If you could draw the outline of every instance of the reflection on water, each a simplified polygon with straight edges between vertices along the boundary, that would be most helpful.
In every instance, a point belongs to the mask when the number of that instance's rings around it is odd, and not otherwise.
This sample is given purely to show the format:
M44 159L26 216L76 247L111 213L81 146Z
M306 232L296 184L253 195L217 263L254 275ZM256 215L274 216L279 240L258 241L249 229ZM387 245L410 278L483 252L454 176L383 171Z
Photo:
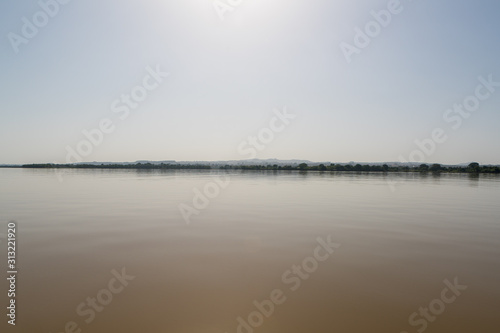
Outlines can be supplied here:
M84 332L264 332L414 332L425 327L426 332L498 332L500 301L500 213L499 202L500 178L496 176L396 174L265 172L229 172L168 170L68 170L60 183L54 170L0 169L0 195L1 233L6 233L6 222L13 219L18 222L18 324L15 329L20 332L64 332L69 322L69 331L80 329ZM197 188L202 194L205 186L221 174L230 178L230 184L208 199L209 203L186 224L179 209L180 204L192 206ZM455 295L449 286L456 280L468 288ZM0 325L2 332L14 330L3 321ZM329 254L327 243L341 244ZM6 271L4 254L0 268ZM8 286L4 281L0 286L5 292Z

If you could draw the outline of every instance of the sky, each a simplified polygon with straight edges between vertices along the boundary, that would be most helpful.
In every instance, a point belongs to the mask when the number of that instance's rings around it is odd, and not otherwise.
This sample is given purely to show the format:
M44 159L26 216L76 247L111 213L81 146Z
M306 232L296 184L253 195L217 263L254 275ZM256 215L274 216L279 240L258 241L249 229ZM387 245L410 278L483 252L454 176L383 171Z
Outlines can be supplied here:
M357 1L349 0L70 0L0 1L0 163L51 163L148 160L207 161L255 158L302 159L321 162L375 162L404 161L451 164L476 161L482 164L500 164L500 41L500 3L496 0L384 0Z

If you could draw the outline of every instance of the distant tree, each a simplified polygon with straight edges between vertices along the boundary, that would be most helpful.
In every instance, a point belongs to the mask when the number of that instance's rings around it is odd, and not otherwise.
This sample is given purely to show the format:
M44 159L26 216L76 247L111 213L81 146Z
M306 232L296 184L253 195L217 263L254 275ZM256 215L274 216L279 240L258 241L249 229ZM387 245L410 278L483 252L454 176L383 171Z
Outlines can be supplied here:
M327 169L327 168L324 164L320 164L318 167L319 171L326 171Z
M362 170L367 172L371 171L375 171L371 168L373 167L369 165L363 165L362 168Z
M388 171L389 167L387 164L383 164L382 168L384 172Z
M467 170L469 172L475 172L475 173L479 172L480 168L480 167L479 163L475 162L473 162L468 165Z
M308 167L309 166L305 163L301 163L301 165L300 163L298 167L299 169L300 170L306 170Z
M363 166L359 164L357 164L354 166L354 170L357 171L363 171Z
M334 170L339 171L344 171L346 170L344 166L339 164L340 165L335 165L334 168Z
M441 171L442 168L440 164L432 164L430 168L428 169L432 172L437 172Z
M429 171L429 166L426 164L422 164L419 166L419 170L423 172L425 172Z

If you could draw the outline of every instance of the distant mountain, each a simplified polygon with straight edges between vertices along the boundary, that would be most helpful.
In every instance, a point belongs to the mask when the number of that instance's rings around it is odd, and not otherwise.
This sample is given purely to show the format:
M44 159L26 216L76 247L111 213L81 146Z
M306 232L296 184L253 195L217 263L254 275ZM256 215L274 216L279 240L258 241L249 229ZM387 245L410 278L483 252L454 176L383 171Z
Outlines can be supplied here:
M82 165L133 165L141 163L142 164L146 164L148 163L156 165L163 164L161 163L168 164L181 164L173 160L157 161L141 160L137 160L139 161L131 162L96 162L98 161L90 162L83 162L75 163L73 164Z
M297 165L301 163L316 164L308 160L302 160L294 159L290 160L268 159L247 159L245 160L233 160L211 161L181 161L176 163L181 164L189 165L194 164L199 164L220 165L279 165Z

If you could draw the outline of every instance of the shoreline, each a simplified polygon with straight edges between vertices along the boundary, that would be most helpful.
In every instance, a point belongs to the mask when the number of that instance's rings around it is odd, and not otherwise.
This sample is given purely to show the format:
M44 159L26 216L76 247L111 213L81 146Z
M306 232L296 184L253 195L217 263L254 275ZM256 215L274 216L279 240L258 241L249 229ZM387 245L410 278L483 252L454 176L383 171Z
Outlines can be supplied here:
M360 164L352 165L330 164L328 167L323 164L309 166L305 163L297 165L223 165L197 164L157 164L147 163L125 164L103 164L99 165L93 164L52 164L34 164L16 165L0 166L0 168L42 169L124 169L147 170L232 170L255 171L294 171L307 172L311 171L322 172L336 172L357 173L361 172L374 173L429 173L433 174L446 173L485 174L500 174L500 166L483 166L471 163L469 166L443 166L438 164L414 166L397 166Z

